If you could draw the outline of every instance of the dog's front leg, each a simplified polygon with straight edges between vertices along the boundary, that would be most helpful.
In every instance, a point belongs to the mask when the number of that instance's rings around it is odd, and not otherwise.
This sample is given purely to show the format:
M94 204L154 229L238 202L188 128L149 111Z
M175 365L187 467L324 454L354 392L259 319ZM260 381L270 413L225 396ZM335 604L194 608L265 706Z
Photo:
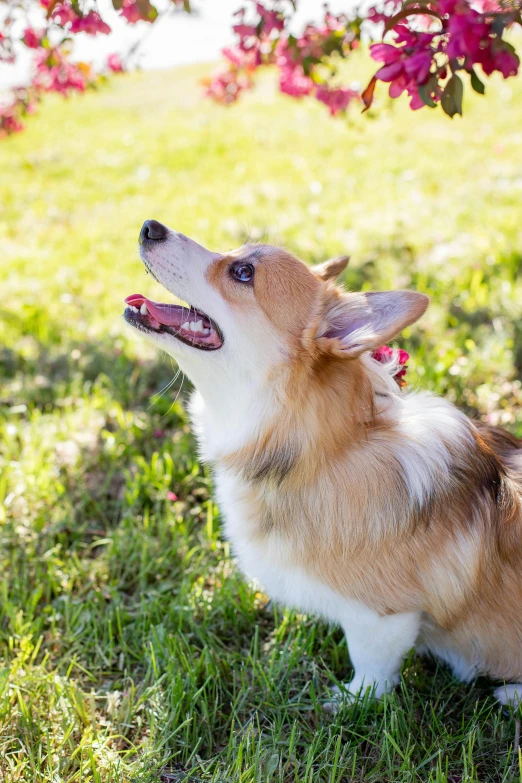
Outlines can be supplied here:
M358 602L350 602L343 613L342 625L346 634L351 661L355 671L352 681L341 688L335 687L336 699L346 696L359 696L369 688L377 699L390 690L398 683L402 662L406 654L415 644L420 624L420 613L416 612L382 616Z

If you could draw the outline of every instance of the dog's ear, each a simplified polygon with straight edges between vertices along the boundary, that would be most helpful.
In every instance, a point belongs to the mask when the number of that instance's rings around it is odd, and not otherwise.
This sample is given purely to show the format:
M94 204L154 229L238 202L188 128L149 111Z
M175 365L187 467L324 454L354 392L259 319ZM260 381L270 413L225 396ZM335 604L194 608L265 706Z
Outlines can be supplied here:
M347 357L355 357L366 351L377 347L387 342L403 329L418 320L424 313L429 303L429 298L422 293L405 291L398 291L338 294L330 297L327 301L321 322L316 333L316 339L322 348L328 352Z
M326 281L337 277L345 270L349 262L350 258L349 256L339 256L311 267L311 271L321 280Z

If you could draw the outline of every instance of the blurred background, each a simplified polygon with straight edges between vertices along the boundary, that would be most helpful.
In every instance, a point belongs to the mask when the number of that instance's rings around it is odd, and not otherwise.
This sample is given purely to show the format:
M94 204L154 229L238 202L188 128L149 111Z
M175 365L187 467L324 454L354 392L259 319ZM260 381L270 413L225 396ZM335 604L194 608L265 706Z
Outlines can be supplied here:
M443 393L470 414L521 435L522 306L522 84L520 78L497 82L486 98L466 94L463 120L425 109L412 114L404 100L391 105L383 91L369 114L352 108L347 119L331 119L322 105L280 96L270 72L236 106L226 109L204 99L200 82L212 69L201 60L216 57L213 22L196 45L198 19L182 20L193 27L194 64L115 77L102 89L66 101L50 96L26 130L0 143L0 247L2 286L0 329L1 433L0 478L1 570L0 770L5 781L302 781L511 780L515 763L508 750L514 722L500 715L485 685L458 686L447 672L427 662L409 661L404 676L407 687L379 707L364 702L347 714L325 718L320 703L328 685L349 675L349 658L340 632L276 606L241 579L219 531L219 513L211 499L211 475L199 464L185 411L189 383L176 376L176 366L126 329L121 316L126 295L140 291L152 298L165 297L138 260L137 239L143 219L154 218L221 252L251 240L282 244L310 264L341 253L352 255L344 282L351 289L411 287L429 294L433 301L425 317L397 342L410 353L409 386ZM363 84L372 70L363 50L349 67ZM151 48L149 66L169 65L172 52Z

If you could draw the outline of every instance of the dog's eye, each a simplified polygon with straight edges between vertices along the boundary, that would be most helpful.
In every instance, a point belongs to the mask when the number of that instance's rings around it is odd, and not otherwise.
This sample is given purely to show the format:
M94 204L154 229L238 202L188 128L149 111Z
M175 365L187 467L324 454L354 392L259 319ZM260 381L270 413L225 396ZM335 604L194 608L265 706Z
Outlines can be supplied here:
M233 277L237 280L241 282L249 282L253 279L254 273L254 268L252 264L237 263L231 267L231 273Z

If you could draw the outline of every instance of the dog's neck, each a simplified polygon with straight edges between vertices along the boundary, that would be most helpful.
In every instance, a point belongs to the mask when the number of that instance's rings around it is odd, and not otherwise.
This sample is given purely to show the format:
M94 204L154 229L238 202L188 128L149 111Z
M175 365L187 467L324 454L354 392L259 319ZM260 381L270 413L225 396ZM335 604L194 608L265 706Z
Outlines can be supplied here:
M194 383L196 390L191 398L190 409L193 426L199 441L202 459L214 463L231 453L235 452L254 440L265 427L267 422L282 414L279 400L270 385L246 375L239 379L235 377L206 378Z
M300 384L302 392L299 399L293 399L275 384L229 386L205 381L193 398L191 412L203 459L215 463L263 495L274 492L294 494L298 489L300 498L317 492L318 482L335 483L340 471L344 477L342 490L348 509L357 499L358 517L372 516L372 532L378 537L411 517L414 509L423 509L435 495L447 492L452 482L453 465L473 460L474 445L471 422L450 403L426 393L403 394L383 367L367 363L362 365L362 375L345 388L327 384L320 388ZM355 400L367 393L366 402L355 409Z
M308 449L328 459L363 440L373 427L383 428L396 414L396 406L400 393L389 372L369 359L370 365L366 362L340 362L333 366L323 367L320 373L293 373L283 366L266 377L243 370L214 373L208 365L203 373L200 366L183 366L197 389L190 406L195 429L200 441L203 458L215 463L245 449L256 452L256 459L262 449L291 449L303 453Z

